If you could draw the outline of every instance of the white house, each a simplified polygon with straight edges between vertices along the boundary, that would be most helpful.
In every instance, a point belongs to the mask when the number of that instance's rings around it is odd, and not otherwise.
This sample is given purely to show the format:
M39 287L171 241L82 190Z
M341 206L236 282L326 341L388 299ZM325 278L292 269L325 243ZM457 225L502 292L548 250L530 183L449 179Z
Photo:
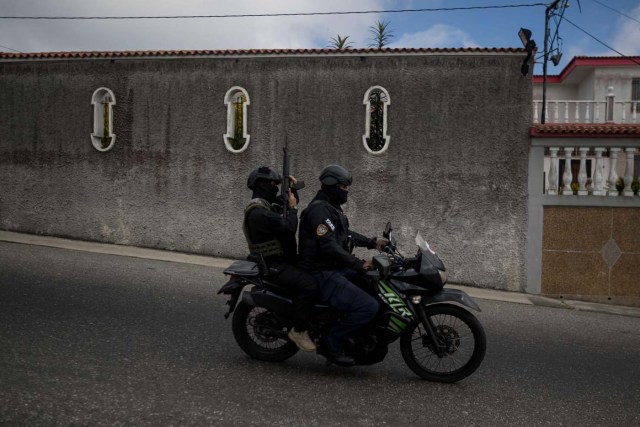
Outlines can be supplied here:
M618 195L615 183L622 177L625 188L625 195L633 195L632 183L640 170L640 156L636 147L629 143L640 136L640 57L581 57L573 58L560 74L545 77L537 75L533 77L533 118L532 137L559 138L563 141L573 141L568 145L548 146L545 158L545 178L544 189L546 194L569 194L572 185L575 193L582 195ZM618 166L612 171L610 167L611 161ZM543 102L547 105L543 114Z
M527 292L562 298L640 306L640 285L637 278L640 274L640 204L638 173L640 169L640 58L574 57L559 75L533 77L533 101L529 166L528 247Z
M559 75L548 75L545 84L543 76L534 76L533 83L534 114L533 123L541 123L543 92L546 87L546 123L601 123L640 124L640 56L636 57L574 57Z

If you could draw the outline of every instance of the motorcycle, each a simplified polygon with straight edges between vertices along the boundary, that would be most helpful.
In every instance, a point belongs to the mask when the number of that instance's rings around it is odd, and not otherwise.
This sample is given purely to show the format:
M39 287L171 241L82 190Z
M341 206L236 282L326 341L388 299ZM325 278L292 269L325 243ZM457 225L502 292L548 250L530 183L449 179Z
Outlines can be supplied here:
M416 239L418 250L415 257L405 257L398 251L390 222L382 235L390 241L383 251L373 257L374 269L362 275L363 282L362 288L376 297L380 304L380 309L376 317L347 342L344 352L354 358L356 365L371 365L384 360L390 344L399 339L401 353L405 362L414 373L426 380L448 383L460 381L475 372L482 362L486 351L486 337L482 325L469 309L481 311L476 302L464 291L443 288L447 281L447 274L444 264L418 232ZM230 278L217 293L229 295L227 318L233 313L232 329L235 340L242 350L253 358L270 362L284 361L297 353L298 347L288 339L287 332L292 326L292 295L289 290L269 281L269 268L261 257L249 257L247 261L236 261L223 272ZM318 343L341 315L327 305L315 304L310 336ZM246 286L252 286L248 291L242 291Z

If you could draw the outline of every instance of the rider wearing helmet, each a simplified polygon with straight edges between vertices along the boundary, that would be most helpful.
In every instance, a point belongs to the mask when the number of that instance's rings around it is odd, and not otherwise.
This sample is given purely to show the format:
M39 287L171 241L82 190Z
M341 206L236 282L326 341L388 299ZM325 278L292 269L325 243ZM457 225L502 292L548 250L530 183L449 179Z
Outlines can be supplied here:
M378 310L378 303L375 298L354 284L350 280L357 272L373 268L372 261L361 260L351 253L353 246L381 249L388 241L375 238L368 238L349 229L349 221L340 206L347 202L349 188L352 182L352 174L341 165L329 165L323 169L320 175L321 188L313 200L301 215L299 250L301 267L310 271L318 281L321 300L345 314L341 322L333 326L318 351L329 359L340 365L352 366L355 362L352 357L344 353L344 346L346 339L374 318Z
M253 191L252 199L245 210L243 229L251 254L261 254L267 263L272 274L269 279L283 286L294 290L296 294L293 303L293 316L294 324L287 336L303 351L315 351L316 347L308 333L310 316L318 291L317 282L310 274L296 267L297 261L297 251L295 234L298 227L297 207L298 197L295 189L289 189L287 207L278 204L278 185L283 180L274 169L263 166L251 172L246 185ZM282 209L288 209L285 221L283 221ZM290 177L292 184L296 184L296 178Z

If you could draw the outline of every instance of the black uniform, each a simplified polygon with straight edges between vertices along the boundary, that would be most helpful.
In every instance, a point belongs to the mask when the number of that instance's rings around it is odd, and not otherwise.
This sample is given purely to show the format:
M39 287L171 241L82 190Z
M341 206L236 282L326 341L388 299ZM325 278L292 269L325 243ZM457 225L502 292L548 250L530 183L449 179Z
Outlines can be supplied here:
M298 226L297 209L289 209L287 213L287 221L283 222L280 206L271 205L268 201L255 196L260 196L254 190L254 198L247 208L244 221L246 236L251 249L263 247L269 248L263 255L269 267L277 272L269 279L295 291L293 310L294 327L296 331L303 331L308 330L308 320L317 296L318 288L316 280L308 273L296 267L297 261L296 241L295 234Z
M349 222L339 205L325 190L320 190L312 202L303 212L301 218L299 246L301 267L312 272L319 284L321 300L345 314L344 318L331 329L323 344L330 353L342 353L346 338L370 322L376 315L379 305L375 298L354 284L350 279L362 269L364 262L350 253L350 245L371 247L376 247L376 238L368 238L349 229Z
M376 248L376 237L368 238L349 229L349 221L339 205L332 204L330 196L321 190L309 205L302 213L302 225L300 229L300 267L310 271L351 269L356 271L361 270L364 262L351 254L351 245L371 249Z
M250 202L249 206L255 203L255 207L246 211L245 218L245 224L248 228L249 236L246 237L254 244L263 244L267 242L275 240L279 242L281 246L281 254L265 255L265 259L273 263L277 263L285 262L295 264L297 263L297 248L295 235L298 227L297 209L293 208L288 209L286 222L283 222L283 217L281 213L282 207L278 205L271 205L267 200L258 198L259 202L255 199ZM267 210L266 206L270 206Z

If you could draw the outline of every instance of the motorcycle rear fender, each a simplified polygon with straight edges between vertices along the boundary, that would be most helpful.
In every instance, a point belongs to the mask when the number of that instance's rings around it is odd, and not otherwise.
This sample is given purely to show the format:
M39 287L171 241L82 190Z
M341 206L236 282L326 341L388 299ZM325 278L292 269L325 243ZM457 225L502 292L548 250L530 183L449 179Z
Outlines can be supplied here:
M225 319L229 317L232 312L234 311L240 296L240 294L243 288L251 283L241 278L233 278L226 283L225 283L217 293L218 294L223 294L230 295L230 299L226 303L229 307L228 313L225 313Z
M237 292L241 291L244 286L248 285L247 281L239 278L235 278L230 280L221 287L217 294L226 294L231 295Z
M455 289L449 289L446 288L435 294L422 297L422 302L426 305L442 303L457 303L477 311L481 312L480 308L473 298L463 291Z

